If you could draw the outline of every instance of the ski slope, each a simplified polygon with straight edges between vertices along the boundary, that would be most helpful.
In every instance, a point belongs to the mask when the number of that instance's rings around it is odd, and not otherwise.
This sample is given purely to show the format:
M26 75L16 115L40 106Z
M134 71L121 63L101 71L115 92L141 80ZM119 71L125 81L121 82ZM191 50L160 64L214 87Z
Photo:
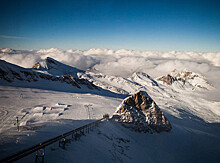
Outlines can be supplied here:
M48 63L48 59L38 62L42 68L37 67L33 68L24 68L5 62L0 67L8 74L2 73L0 81L0 159L5 157L17 151L46 140L100 118L106 113L111 116L124 99L139 90L146 91L162 110L172 126L171 132L152 133L154 134L135 132L122 126L118 123L111 120L102 122L99 128L77 141L74 141L67 145L66 150L59 148L57 144L53 144L46 149L46 162L160 162L218 162L220 159L219 155L220 149L220 99L219 88L214 76L218 75L218 65L215 65L215 71L210 71L212 74L205 75L190 70L173 73L172 71L168 72L175 80L170 84L157 79L162 76L153 77L145 72L138 71L125 77L124 75L119 76L106 73L104 68L101 73L92 69L85 71L74 67L68 66L52 58L48 58L55 63ZM103 51L99 52L94 50L85 52L81 52L83 56L94 57L96 51L99 60ZM71 78L66 82L61 78L68 73L71 74L75 82L79 84L80 88L71 84ZM123 51L113 52L120 58L125 56L133 58L135 53L130 54L125 50ZM32 78L27 76L23 75L22 71L35 72L37 75ZM46 50L42 50L35 53L37 54L47 56L53 52ZM29 162L33 161L34 156L32 155L17 162ZM43 74L53 76L48 79L40 78L38 74ZM11 72L17 72L25 80L19 80L14 76L18 75ZM3 58L10 53L16 53L16 51L4 51ZM20 132L17 131L16 120L17 116L19 120ZM106 54L109 63L111 55L109 50ZM57 49L53 49L54 56L59 55ZM150 53L140 53L140 56L145 57ZM6 76L13 82L8 82L2 76ZM101 64L97 65L92 68L100 68ZM98 89L91 89L91 84L93 85ZM62 80L50 80L51 78L60 79ZM37 81L31 80L37 76ZM187 78L186 74L193 74ZM163 78L169 80L169 78Z

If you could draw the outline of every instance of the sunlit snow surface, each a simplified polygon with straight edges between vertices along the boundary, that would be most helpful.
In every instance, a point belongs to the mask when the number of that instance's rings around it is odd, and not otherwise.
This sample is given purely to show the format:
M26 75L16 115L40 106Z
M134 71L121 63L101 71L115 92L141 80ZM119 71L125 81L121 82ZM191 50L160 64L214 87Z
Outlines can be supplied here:
M127 95L113 94L102 91L105 89L115 92L119 88L125 92L131 94L141 89L147 92L153 99L165 114L173 127L171 132L153 133L138 133L122 127L120 124L110 121L103 122L95 131L68 145L65 150L58 147L58 142L46 148L46 162L163 162L218 162L220 159L220 112L219 73L219 53L206 54L191 52L184 54L177 52L162 53L158 52L143 52L123 50L114 51L103 49L93 49L86 51L75 51L77 50L62 51L58 49L49 49L24 53L23 51L13 51L5 50L1 54L1 59L15 63L20 58L30 62L20 62L20 66L31 67L37 60L40 61L46 57L51 57L60 61L76 67L84 69L91 68L86 73L85 79L91 80L103 89L99 92L93 90L81 92L75 88L68 91L70 86L65 85L63 89L61 84L54 84L54 88L50 83L45 82L41 89L37 89L37 83L35 89L31 83L27 85L21 82L17 88L16 83L8 84L1 80L0 93L0 159L8 155L46 140L95 120L101 118L104 113L112 114ZM194 87L188 84L183 86L177 82L171 85L167 85L153 79L170 72L176 68L182 70L186 68L191 71L202 74L207 81L213 85L207 90ZM22 128L20 132L17 132L15 123L17 115ZM34 162L34 154L20 161L21 162ZM146 75L148 68L152 78ZM196 80L195 82L199 82L204 80ZM52 90L56 87L60 87L58 89ZM62 60L60 55L64 55ZM68 57L73 57L71 61ZM31 64L25 66L26 63Z

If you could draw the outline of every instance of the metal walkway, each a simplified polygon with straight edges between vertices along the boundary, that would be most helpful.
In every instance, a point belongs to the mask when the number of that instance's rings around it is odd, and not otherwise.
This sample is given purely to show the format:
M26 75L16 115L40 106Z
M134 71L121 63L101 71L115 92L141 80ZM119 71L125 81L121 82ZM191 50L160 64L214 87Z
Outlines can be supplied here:
M54 143L59 141L59 145L61 148L65 148L66 141L66 137L71 136L72 136L72 140L74 137L76 141L80 136L85 134L85 132L89 133L91 130L98 126L99 123L104 120L108 118L104 116L103 118L88 124L63 134L48 140L21 151L5 158L1 160L0 159L0 163L13 162L18 160L26 156L35 152L36 152L35 162L44 162L44 155L45 147L50 145Z

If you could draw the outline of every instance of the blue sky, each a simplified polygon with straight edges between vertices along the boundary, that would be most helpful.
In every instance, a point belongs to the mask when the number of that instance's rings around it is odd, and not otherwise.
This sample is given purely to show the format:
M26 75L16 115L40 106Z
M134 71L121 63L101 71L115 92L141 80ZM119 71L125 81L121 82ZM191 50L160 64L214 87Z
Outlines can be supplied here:
M119 48L146 50L166 51L170 50L189 51L220 51L220 1L209 0L205 1L183 0L178 0L174 1L168 0L155 0L149 1L145 0L135 0L131 1L127 0L63 0L44 1L20 0L1 0L0 13L0 47L6 47L16 49L31 49L50 48L52 47L64 49L81 49L98 48L121 49Z

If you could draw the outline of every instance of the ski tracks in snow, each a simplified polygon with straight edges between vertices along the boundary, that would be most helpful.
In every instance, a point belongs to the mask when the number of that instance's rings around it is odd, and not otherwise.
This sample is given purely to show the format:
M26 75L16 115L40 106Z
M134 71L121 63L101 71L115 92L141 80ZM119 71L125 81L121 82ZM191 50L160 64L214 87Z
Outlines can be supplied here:
M36 125L34 124L41 122L39 123L50 121L52 121L56 119L62 118L62 115L65 114L66 110L67 112L71 106L71 105L59 103L57 103L51 106L41 105L34 106L33 108L28 108L21 110L20 114L21 114L19 118L19 125L21 126L25 126Z

